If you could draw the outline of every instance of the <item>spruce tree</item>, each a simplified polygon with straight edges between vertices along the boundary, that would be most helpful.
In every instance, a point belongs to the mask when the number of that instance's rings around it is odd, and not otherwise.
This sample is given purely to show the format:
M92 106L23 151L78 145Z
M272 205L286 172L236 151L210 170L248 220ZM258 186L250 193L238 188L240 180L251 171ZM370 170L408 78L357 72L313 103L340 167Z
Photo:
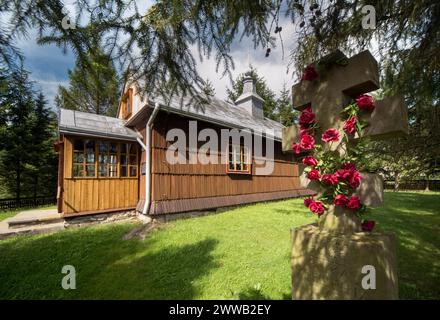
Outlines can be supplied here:
M105 54L98 45L94 45L87 53L87 61L85 62L78 59L73 70L69 70L69 87L59 86L58 93L54 101L58 107L86 112L111 116L116 116L119 99L118 76L109 55Z
M20 69L3 73L2 77L7 79L7 86L2 86L0 92L0 103L4 120L6 124L0 137L0 176L9 192L19 199L27 190L25 182L29 176L29 169L27 165L31 162L32 153L28 152L32 147L33 139L32 135L33 113L34 104L33 99L32 85L28 78L28 73L21 67Z
M40 92L37 96L35 102L35 109L33 113L32 138L32 155L29 166L32 170L31 175L32 196L44 195L43 196L55 194L56 188L58 163L57 162L58 157L54 149L53 144L56 140L57 136L57 128L56 115L48 108L44 95Z
M278 99L277 100L277 112L278 118L277 120L285 126L289 126L297 122L298 115L298 111L294 110L293 107L291 98L290 89L287 88L286 83L284 83Z

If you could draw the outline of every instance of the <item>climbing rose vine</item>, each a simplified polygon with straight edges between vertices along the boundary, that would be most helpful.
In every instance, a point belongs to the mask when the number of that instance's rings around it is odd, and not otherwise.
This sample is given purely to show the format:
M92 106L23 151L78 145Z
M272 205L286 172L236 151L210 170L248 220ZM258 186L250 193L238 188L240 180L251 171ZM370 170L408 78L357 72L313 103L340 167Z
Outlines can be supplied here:
M318 125L315 115L309 105L301 113L299 118L300 130L299 141L291 146L296 157L300 157L303 164L307 166L305 170L307 179L320 183L324 191L318 200L311 198L306 198L303 203L311 212L319 216L323 215L330 205L338 206L346 209L359 216L365 213L367 207L362 204L360 198L354 193L361 183L362 178L357 168L361 163L358 155L357 144L351 142L350 138L362 137L363 124L359 115L363 112L372 112L375 107L373 98L368 95L360 95L341 111L341 117L344 121L342 132L335 128L329 128L325 130L321 137L323 145L316 143L314 136ZM331 150L331 144L338 142L345 138L347 149L343 156ZM318 76L312 65L308 65L301 80L314 81ZM375 221L362 220L362 231L372 231L375 225Z

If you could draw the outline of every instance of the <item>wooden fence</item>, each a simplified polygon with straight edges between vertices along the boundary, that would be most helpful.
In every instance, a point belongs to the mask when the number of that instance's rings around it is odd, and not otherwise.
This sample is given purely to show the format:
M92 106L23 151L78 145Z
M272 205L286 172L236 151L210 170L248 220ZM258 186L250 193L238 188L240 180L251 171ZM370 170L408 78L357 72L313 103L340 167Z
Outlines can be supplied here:
M434 191L440 191L440 180L412 180L410 181L402 181L399 183L398 190L426 190L427 186L429 187L429 190ZM386 180L388 181L384 181L384 189L394 189L394 181L390 180Z
M4 199L0 199L0 211L11 210L21 208L31 208L46 205L53 205L57 202L55 196L41 196L37 197L22 198L18 199L14 198Z

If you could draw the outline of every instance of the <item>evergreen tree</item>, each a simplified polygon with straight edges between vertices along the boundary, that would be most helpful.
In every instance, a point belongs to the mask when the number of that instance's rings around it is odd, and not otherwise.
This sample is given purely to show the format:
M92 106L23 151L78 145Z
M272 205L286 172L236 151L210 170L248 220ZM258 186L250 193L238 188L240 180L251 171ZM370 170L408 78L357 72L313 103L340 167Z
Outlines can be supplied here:
M32 85L28 78L28 72L21 68L10 73L4 72L2 76L7 79L8 84L6 87L2 86L0 93L0 100L1 112L6 123L2 131L0 138L0 176L8 190L18 199L23 196L23 191L26 192L26 188L24 182L28 176L28 171L27 164L29 164L31 159L31 152L27 152L32 148L33 139L32 135L33 113L34 104L33 99Z
M29 81L29 74L21 67L12 71L0 70L0 181L2 182L1 195L12 195L16 198L54 194L56 190L57 168L57 157L53 148L53 143L56 139L56 115L47 108L45 99L41 92L35 99L33 89L33 83Z
M269 88L264 78L258 75L256 68L251 67L250 71L240 74L233 83L231 88L227 88L227 92L228 98L231 103L234 103L237 99L243 92L243 82L244 78L248 76L252 77L253 81L256 86L256 93L261 96L264 100L263 109L264 116L274 120L278 121L276 111L276 96L274 92Z
M285 126L289 126L293 124L293 123L297 123L297 119L299 114L299 112L293 109L292 101L291 98L290 89L287 88L286 83L284 83L278 99L277 100L277 112L278 118L277 120Z
M31 192L34 197L38 195L51 195L55 193L57 180L58 158L53 145L57 138L57 126L56 115L48 108L44 95L40 92L36 98L32 129L32 148L31 152L32 156L30 160L29 167L32 180L28 183L32 186Z
M69 84L68 88L59 85L58 94L55 99L56 106L63 108L87 112L112 116L116 116L119 99L118 77L110 57L101 50L97 44L88 51L86 62L77 59L76 64L73 70L69 70Z

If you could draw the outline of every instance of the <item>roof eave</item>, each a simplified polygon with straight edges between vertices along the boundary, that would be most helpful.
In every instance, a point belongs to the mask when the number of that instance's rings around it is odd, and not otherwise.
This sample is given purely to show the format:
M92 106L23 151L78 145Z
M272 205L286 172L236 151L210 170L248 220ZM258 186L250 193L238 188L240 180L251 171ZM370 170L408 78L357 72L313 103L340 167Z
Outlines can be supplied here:
M97 138L109 138L117 140L133 141L137 141L137 138L141 138L140 134L135 136L127 135L120 135L112 133L99 132L86 130L82 129L78 129L62 127L60 125L59 130L59 134L72 135L85 136Z

